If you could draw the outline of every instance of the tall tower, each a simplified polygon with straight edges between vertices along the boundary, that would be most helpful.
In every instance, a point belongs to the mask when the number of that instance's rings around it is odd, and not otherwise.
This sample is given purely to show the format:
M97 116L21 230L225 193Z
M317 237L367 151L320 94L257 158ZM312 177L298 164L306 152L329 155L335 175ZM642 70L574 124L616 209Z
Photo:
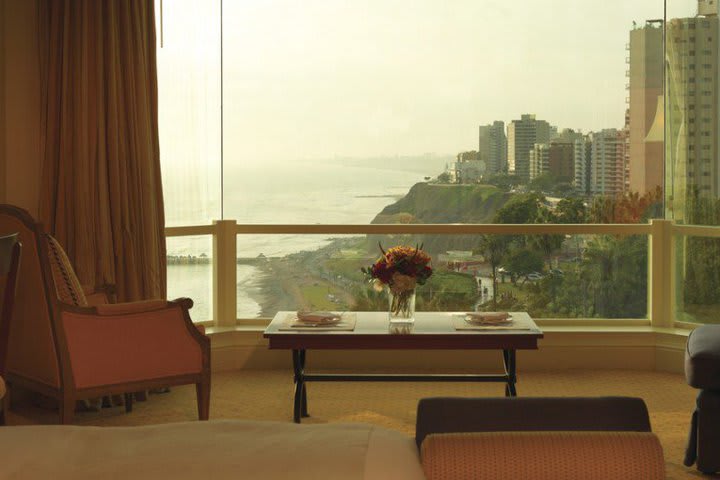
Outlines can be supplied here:
M720 21L717 16L717 1L701 0L697 3L699 16L668 20L666 36L667 71L666 87L667 97L665 126L666 136L666 159L665 192L668 217L683 222L694 223L687 201L697 198L717 199L720 195L720 92L718 86L718 69L720 50Z
M591 162L591 150L592 144L590 135L582 138L577 138L574 142L573 146L574 164L574 184L576 193L580 195L586 196L590 194Z
M518 176L526 182L530 179L530 168L529 161L530 153L536 143L547 143L550 138L552 129L547 121L537 120L535 115L527 114L522 114L520 120L513 120L508 127L508 167L509 173L513 173Z
M505 125L503 121L494 121L492 124L479 127L479 143L478 150L480 160L484 160L486 165L486 174L491 175L507 171L507 138L505 132Z
M594 195L601 195L612 196L622 193L624 189L624 170L625 166L624 143L624 136L622 130L612 129L606 129L591 134L590 183L590 192Z
M629 189L641 195L663 184L663 149L662 139L648 138L648 134L658 114L662 119L663 71L663 29L661 24L648 22L644 27L634 29L630 32L629 51L629 169Z

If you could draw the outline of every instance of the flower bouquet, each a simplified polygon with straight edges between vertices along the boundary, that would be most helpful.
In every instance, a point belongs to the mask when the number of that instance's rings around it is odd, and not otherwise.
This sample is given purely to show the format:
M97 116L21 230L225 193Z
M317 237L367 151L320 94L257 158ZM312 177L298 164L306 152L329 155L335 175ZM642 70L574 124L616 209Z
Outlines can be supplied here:
M388 287L390 302L390 319L397 318L411 320L414 316L415 290L416 286L424 284L432 274L431 259L429 255L422 250L422 245L414 247L404 246L396 246L385 251L380 244L380 249L383 255L370 267L361 269L373 283L376 290L380 291L386 286Z

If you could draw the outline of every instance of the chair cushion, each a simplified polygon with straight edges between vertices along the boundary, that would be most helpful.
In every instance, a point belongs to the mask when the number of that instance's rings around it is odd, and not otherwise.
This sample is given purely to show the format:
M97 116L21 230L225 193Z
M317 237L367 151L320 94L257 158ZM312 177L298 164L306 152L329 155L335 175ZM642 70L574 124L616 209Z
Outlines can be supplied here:
M48 234L44 235L48 248L48 254L57 296L61 302L77 306L87 306L88 303L81 285L64 250L60 245L55 238Z
M687 382L693 387L703 389L720 390L720 325L705 325L695 329L688 338L685 357L685 372Z
M649 432L600 432L555 431L551 432L491 432L436 434L429 435L422 444L422 464L427 480L516 479L552 480L561 479L640 479L645 480L665 478L665 466L661 444L656 436Z

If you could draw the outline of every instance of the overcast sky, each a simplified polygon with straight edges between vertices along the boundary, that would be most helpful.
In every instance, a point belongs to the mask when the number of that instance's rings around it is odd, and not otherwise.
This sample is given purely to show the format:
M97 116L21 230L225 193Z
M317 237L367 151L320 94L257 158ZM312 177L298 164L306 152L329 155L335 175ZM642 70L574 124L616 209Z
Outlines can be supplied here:
M505 0L227 0L223 2L224 128L226 157L257 161L344 156L404 155L431 152L445 154L476 148L477 126L497 120L508 121L531 112L559 127L594 130L624 125L627 44L633 20L642 25L646 19L663 18L663 0L522 0L514 2ZM695 14L694 0L670 0L669 17ZM166 1L166 35L173 36L170 10L183 2ZM197 19L196 7L184 9L186 17Z

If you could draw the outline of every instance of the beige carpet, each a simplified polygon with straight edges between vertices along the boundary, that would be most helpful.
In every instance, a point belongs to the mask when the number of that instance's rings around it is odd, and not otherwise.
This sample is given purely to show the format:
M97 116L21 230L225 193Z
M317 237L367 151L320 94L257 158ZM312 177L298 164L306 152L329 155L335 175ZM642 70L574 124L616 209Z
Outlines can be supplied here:
M605 370L601 371L566 371L521 374L518 385L518 394L530 396L586 396L619 395L642 397L648 405L653 428L662 442L667 463L668 478L708 478L682 465L688 423L693 409L696 391L686 385L683 376L665 373ZM309 418L305 423L352 422L367 422L395 429L412 435L414 431L415 411L418 399L433 396L498 396L503 394L503 386L496 384L429 383L311 383L308 388ZM228 418L292 421L292 372L272 370L217 373L213 375L211 419ZM174 387L169 394L151 395L147 402L136 403L132 414L125 414L121 406L77 415L76 423L84 425L125 426L193 420L197 418L194 386ZM56 421L53 413L37 408L23 407L9 414L8 424L49 423Z

